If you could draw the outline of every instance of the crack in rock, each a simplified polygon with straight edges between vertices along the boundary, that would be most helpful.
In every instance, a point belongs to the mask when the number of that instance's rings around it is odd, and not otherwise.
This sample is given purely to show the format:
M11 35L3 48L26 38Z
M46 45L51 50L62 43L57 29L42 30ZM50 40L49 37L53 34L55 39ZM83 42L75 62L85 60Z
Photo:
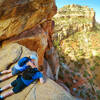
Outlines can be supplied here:
M18 56L12 61L13 62L9 64L6 68L7 69L9 69L11 66L12 65L17 62L20 58L23 52L23 48L21 47L19 51L16 52L18 52Z

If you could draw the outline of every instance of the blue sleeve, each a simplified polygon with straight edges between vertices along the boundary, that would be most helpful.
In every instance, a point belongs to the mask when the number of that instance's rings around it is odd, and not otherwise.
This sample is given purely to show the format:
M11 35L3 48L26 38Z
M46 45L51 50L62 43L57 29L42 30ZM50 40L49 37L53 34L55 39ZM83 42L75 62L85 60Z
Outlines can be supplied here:
M43 74L40 72L38 72L35 74L36 75L31 78L35 80L38 79L39 79L43 77Z
M27 69L29 66L25 64L25 65L22 66L24 67L20 67L17 63L14 67L15 68L19 71L21 71L21 72Z
M22 66L27 63L30 59L28 57L24 57L22 58L18 61L18 65L21 66Z

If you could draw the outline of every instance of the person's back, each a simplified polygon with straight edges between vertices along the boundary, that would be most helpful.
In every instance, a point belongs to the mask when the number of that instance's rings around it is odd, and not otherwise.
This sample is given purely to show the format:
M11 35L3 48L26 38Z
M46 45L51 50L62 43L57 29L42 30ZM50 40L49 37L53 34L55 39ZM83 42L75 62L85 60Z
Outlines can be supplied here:
M43 76L43 74L36 68L32 68L30 67L24 71L21 76L21 78L25 85L26 83L27 87L29 85L36 80L42 78Z

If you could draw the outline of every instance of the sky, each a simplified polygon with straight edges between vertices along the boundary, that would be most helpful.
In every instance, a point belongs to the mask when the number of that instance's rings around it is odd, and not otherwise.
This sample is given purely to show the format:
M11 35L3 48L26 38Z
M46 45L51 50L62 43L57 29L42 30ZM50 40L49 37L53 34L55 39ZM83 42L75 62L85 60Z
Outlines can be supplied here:
M64 6L65 5L74 4L78 4L84 6L88 6L89 8L93 8L96 13L96 18L95 16L96 21L100 23L100 0L55 0L56 2L56 6L57 4L58 9Z

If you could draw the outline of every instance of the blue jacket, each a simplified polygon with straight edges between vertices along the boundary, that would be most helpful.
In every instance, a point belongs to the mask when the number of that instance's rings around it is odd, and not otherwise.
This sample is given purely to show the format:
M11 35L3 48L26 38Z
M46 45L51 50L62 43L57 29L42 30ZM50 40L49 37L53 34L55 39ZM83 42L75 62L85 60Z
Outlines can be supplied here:
M17 70L22 72L23 71L29 67L26 65L27 62L31 60L31 59L27 57L22 57L24 58L21 58L15 66L14 66Z

